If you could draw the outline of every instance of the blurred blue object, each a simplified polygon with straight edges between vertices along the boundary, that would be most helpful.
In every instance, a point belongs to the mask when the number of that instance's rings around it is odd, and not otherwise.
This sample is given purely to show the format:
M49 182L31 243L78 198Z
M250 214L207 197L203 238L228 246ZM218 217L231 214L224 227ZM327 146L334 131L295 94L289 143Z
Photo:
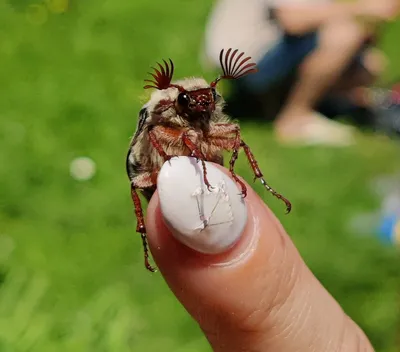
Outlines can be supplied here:
M381 199L379 208L375 211L355 214L351 219L349 225L350 231L363 236L376 236L383 243L390 246L394 245L400 247L400 192L399 175L396 175L380 177L372 182L371 189Z
M383 217L382 221L380 225L379 234L382 241L388 243L393 244L400 245L399 240L400 234L399 236L400 224L400 219L397 215L393 214L392 215L388 215L384 217Z
M387 194L383 200L382 205L380 218L377 231L380 238L384 243L400 245L400 191L398 183L395 183L392 189Z

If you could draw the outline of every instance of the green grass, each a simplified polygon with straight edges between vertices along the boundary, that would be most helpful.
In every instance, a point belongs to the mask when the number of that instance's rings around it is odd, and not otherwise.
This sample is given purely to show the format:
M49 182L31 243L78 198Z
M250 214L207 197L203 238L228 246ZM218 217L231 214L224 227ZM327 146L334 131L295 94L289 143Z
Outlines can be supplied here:
M10 0L0 6L0 352L41 351L164 351L185 352L210 350L199 329L173 297L160 275L150 275L142 267L141 244L134 231L135 226L124 162L129 139L135 129L137 113L145 97L142 87L146 73L156 60L167 56L174 59L177 76L203 74L198 58L204 22L212 2L123 0L75 1L68 12L62 15L50 14L43 25L30 24L24 13L26 6L34 1ZM396 249L381 245L375 237L358 237L347 229L346 223L358 212L376 209L380 202L367 187L373 177L398 171L399 149L392 141L368 135L359 136L359 146L343 150L315 149L294 150L284 149L274 142L269 126L254 125L243 120L243 135L251 145L269 181L294 203L293 214L285 217L282 205L264 192L258 184L254 186L275 211L291 235L308 265L353 319L365 330L378 351L395 352L399 326L399 258ZM69 162L80 155L91 157L97 164L97 175L88 182L77 182L69 175ZM388 78L400 73L397 63L399 25L395 24L385 33L384 47L391 57ZM248 180L253 179L243 157L238 163L238 171ZM205 78L213 78L214 72L204 72Z

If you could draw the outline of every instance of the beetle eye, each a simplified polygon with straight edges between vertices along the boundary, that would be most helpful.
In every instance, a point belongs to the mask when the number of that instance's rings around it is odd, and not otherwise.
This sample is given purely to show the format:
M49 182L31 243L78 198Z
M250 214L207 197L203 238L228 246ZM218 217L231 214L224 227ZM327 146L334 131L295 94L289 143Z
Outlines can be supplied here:
M180 93L178 96L177 100L178 104L184 107L188 106L190 101L190 100L189 96L185 93Z

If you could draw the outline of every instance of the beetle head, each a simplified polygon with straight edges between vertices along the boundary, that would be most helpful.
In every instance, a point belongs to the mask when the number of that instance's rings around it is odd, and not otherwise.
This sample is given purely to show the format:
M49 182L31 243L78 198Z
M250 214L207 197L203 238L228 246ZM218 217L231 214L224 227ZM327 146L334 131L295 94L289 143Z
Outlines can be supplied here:
M218 95L216 91L216 87L219 81L223 79L238 79L248 74L257 72L256 64L251 62L251 57L246 57L242 58L244 51L238 54L238 50L228 49L225 54L223 49L220 53L219 59L223 74L209 84L187 84L188 80L180 82L171 83L174 71L174 64L170 58L168 63L163 59L164 66L158 63L158 68L153 68L154 72L150 74L154 80L144 80L150 83L143 88L154 88L158 90L166 90L170 88L175 88L179 91L174 102L175 108L178 113L188 119L194 119L200 116L209 117L215 111Z
M215 111L217 98L217 94L215 88L211 87L207 87L194 89L186 89L181 86L178 86L178 90L179 92L175 101L175 108L178 113L190 119L193 119L199 116L209 116Z

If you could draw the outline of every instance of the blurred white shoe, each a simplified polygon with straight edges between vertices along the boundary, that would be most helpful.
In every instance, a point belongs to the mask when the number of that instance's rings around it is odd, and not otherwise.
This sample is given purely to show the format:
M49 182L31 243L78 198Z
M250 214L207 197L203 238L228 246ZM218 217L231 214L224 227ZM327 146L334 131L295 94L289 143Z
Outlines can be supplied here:
M276 131L276 136L280 143L287 145L299 146L303 145L308 146L316 145L338 147L343 147L355 145L354 128L331 120L321 114L314 112L313 116L296 126L297 128L291 127L292 131L291 133L287 133L282 127Z

